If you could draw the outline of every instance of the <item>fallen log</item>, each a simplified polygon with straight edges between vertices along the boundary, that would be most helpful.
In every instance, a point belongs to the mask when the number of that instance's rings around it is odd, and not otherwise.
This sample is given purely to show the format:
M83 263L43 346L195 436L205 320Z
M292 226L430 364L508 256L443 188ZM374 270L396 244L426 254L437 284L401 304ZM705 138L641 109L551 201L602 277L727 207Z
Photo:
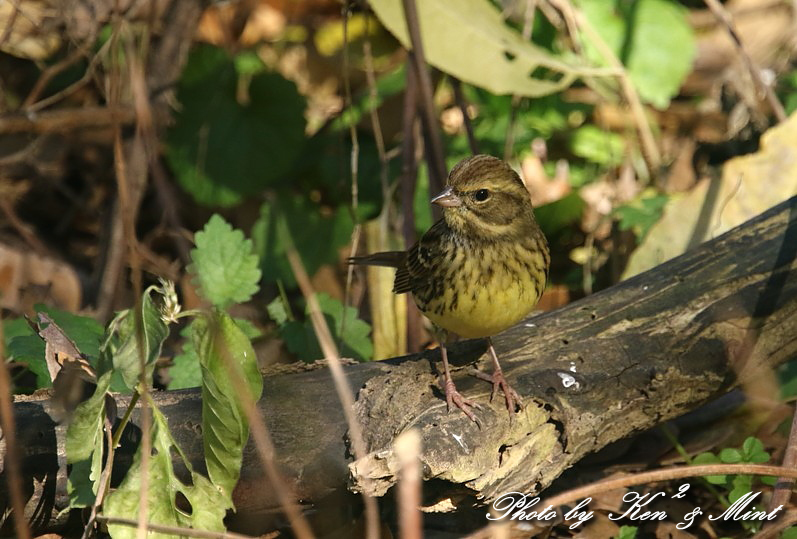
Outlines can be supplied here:
M422 464L425 479L435 479L432 503L457 504L463 495L488 501L508 491L539 492L582 457L618 440L691 410L797 355L797 197L792 198L737 228L647 272L563 308L527 320L493 339L507 377L524 399L525 409L510 423L502 398L489 403L490 385L469 375L474 367L488 367L483 341L466 341L450 348L456 386L469 398L480 402L480 428L456 411L448 414L437 384L440 366L438 352L346 367L369 452L362 460L351 462L344 419L329 373L321 370L266 377L260 409L274 440L278 465L303 505L331 527L329 503L358 503L346 488L381 496L396 482L397 463L391 443L404 430L418 428L423 442ZM68 514L57 516L66 504L66 477L62 427L51 421L47 391L16 399L15 410L24 479L27 516L38 532L65 525ZM235 493L237 512L230 522L231 528L254 533L275 527L265 515L279 515L279 506L250 441L245 451L241 479ZM199 390L156 393L156 401L169 420L175 438L197 468L202 469L201 410ZM129 464L138 437L135 418L114 467L117 482ZM9 505L4 487L0 507L5 512ZM124 410L127 400L120 397L117 408Z

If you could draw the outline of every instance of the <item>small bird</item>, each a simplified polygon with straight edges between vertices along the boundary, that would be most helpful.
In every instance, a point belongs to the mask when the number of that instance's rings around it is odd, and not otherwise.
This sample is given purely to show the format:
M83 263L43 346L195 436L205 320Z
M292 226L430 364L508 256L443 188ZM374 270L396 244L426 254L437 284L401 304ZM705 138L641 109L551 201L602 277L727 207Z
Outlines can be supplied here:
M488 155L476 155L460 162L450 172L444 190L430 201L443 208L443 216L407 251L382 252L348 259L350 264L397 267L393 290L396 294L410 292L419 308L431 322L446 332L440 344L444 370L444 389L448 409L454 404L472 420L477 421L472 409L480 406L459 394L451 377L446 347L447 331L468 338L486 338L494 366L492 376L479 372L479 377L493 383L491 401L499 387L504 394L510 417L522 406L522 399L506 381L491 340L492 336L519 322L535 307L546 285L550 260L547 242L534 217L530 195L517 173L504 161Z

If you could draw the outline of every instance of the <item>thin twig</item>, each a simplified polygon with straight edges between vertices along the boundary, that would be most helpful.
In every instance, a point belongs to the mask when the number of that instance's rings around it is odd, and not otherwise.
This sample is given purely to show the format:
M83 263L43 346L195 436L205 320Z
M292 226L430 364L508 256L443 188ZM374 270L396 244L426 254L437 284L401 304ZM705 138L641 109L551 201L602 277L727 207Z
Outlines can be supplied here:
M621 488L645 484L699 476L740 474L782 477L797 479L797 469L789 469L779 466L775 466L751 464L715 464L711 465L703 465L681 466L638 473L622 477L597 481L584 486L568 490L551 498L542 501L541 507L551 506L556 507L589 497L593 497L599 494Z
M0 423L5 445L4 472L7 476L7 488L10 495L16 537L23 539L29 539L31 535L25 516L25 501L22 486L21 463L16 438L16 428L12 400L11 378L9 374L9 364L5 361L3 327L0 319L0 373Z
M770 522L768 522L760 532L753 537L753 539L773 539L779 536L780 533L789 528L797 524L797 510L793 510L785 513L776 521L772 521L769 527Z
M359 143L355 123L351 122L349 127L352 146L351 153L351 209L354 225L351 238L352 250L352 256L354 256L361 232L361 225L357 219L358 201L358 183ZM352 108L352 100L351 83L349 75L350 68L348 34L348 25L349 5L347 0L343 17L343 25L344 41L343 54L344 86L346 106ZM363 500L365 508L366 538L371 539L378 539L380 526L377 503L375 499L363 493ZM340 367L339 356L336 349L333 356L324 354L328 357L335 357L329 364L335 378L335 370L333 366L335 363L342 376L342 368ZM349 264L347 268L346 285L346 291L350 289L353 273L353 265ZM341 323L341 336L344 332L346 319L345 310ZM350 426L357 423L352 414ZM320 314L320 307L319 310L320 320L325 321L324 316ZM343 405L346 406L346 401L341 399ZM376 115L372 109L372 118ZM296 260L290 264L296 266ZM298 262L298 253L295 258ZM318 327L315 332L318 336ZM360 433L360 440L362 443L362 437ZM385 148L382 148L382 156ZM336 388L340 385L336 382ZM347 420L351 419L347 416Z
M37 253L44 255L48 252L47 248L36 235L35 230L21 219L17 215L12 202L6 198L0 201L0 210L5 216L9 223L32 249Z
M514 145L514 130L517 113L517 109L521 103L522 97L517 94L513 94L511 99L510 114L506 132L503 158L506 162L511 158ZM532 31L535 11L538 0L526 0L526 4L524 14L524 22L522 32L523 41L526 42L530 41Z
M423 538L422 523L422 515L420 511L422 488L422 473L420 461L421 447L421 437L417 429L413 428L402 433L397 437L394 443L394 450L400 466L400 475L398 485L398 490L399 530L401 539L419 539Z
M314 290L297 251L292 243L286 251L287 257L301 291L307 302L313 327L324 357L328 361L336 391L343 407L344 414L350 434L353 452L356 459L365 457L367 451L361 427L354 413L354 400L352 396L352 391L342 367L338 350L316 297Z
M106 128L111 126L115 123L126 125L132 124L135 120L135 112L132 107L128 106L115 107L111 106L91 106L87 107L48 111L39 113L11 114L0 117L0 133L5 134L33 133L48 134L59 132L70 132L78 129L95 128Z
M770 512L780 505L785 505L790 499L795 482L794 478L779 477L773 489L773 493L767 510ZM784 455L782 463L782 467L792 469L797 468L797 409L792 416L791 428ZM770 521L765 523L764 528L773 528L776 524Z
M718 0L704 0L706 4L718 20L726 29L733 42L736 49L759 92L763 92L778 121L782 122L786 120L787 116L783 107L775 94L771 85L765 83L761 75L761 71L755 64L747 52L742 42L731 16Z
M415 127L417 116L416 104L418 88L417 74L410 64L406 72L406 87L402 115L402 128L403 132L401 142L402 167L401 180L401 205L404 210L403 219L403 231L405 246L410 247L415 241L415 225L413 208L417 176L416 143Z
M478 142L476 139L471 121L469 116L467 103L462 90L462 84L460 80L454 77L451 77L451 83L454 91L455 101L463 116L463 123L471 152L473 155L480 154L479 149Z
M81 58L87 55L88 47L80 47L70 53L67 57L52 65L47 67L42 73L38 79L22 104L21 109L28 110L36 101L42 92L53 78L71 66Z
M615 72L632 113L642 144L643 155L646 161L650 175L654 175L658 170L661 160L660 153L654 137L643 106L634 86L620 60L580 10L566 0L548 0L564 13L566 19L572 19L578 27L588 36L604 59Z
M253 537L229 532L216 532L173 526L150 523L145 523L145 531L150 531L169 534L177 536L185 536L203 539L254 539ZM133 527L138 526L138 522L132 519L117 517L112 517L101 515L97 515L96 520L107 524L128 526Z
M435 189L441 189L446 177L446 169L442 141L433 101L433 89L430 75L426 64L417 11L415 0L402 0L407 27L413 53L410 57L413 61L411 63L417 74L420 92L422 115L427 133L427 142L430 153L427 158L431 186Z

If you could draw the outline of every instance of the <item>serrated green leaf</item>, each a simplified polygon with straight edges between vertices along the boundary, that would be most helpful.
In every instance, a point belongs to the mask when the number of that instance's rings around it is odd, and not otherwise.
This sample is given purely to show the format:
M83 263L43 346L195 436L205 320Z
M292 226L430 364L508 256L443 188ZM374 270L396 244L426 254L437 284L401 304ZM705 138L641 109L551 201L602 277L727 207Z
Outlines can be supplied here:
M578 0L577 4L594 28L625 66L633 83L643 100L660 109L666 108L671 98L676 95L684 79L691 69L696 50L693 32L687 20L687 11L675 2L668 0L637 0L633 2L608 2L604 0ZM581 37L584 42L587 55L597 65L609 65L606 58L585 32Z
M214 214L207 223L202 231L196 233L195 238L196 248L191 251L192 264L188 268L202 296L215 306L225 308L233 304L248 301L258 290L261 273L258 267L258 258L252 251L252 241L245 238L241 230L233 229L220 215Z
M282 298L278 296L268 304L266 308L270 318L279 326L284 325L288 320L288 312L286 307Z
M67 428L65 447L68 464L72 466L68 477L67 488L71 507L87 507L92 505L95 499L103 462L104 438L105 397L110 384L111 373L107 372L99 377L94 394L88 399L79 404L72 415Z
M238 102L239 82L234 61L224 50L208 45L198 45L191 53L179 85L177 98L180 103L175 123L169 131L166 155L180 185L200 203L211 206L229 206L240 202L244 197L261 191L289 171L302 149L305 138L304 101L293 83L276 73L260 72L253 74L249 70L252 66L248 60L243 61L250 76L246 102Z
M149 288L142 296L142 308L140 325L142 334L143 352L139 348L138 330L135 320L135 309L130 309L120 312L109 325L108 337L102 347L103 361L113 365L114 370L120 372L127 387L133 389L138 385L141 369L141 359L143 355L146 370L145 378L150 379L156 361L159 357L163 343L168 335L169 331L151 297L153 289Z
M136 519L139 508L142 473L148 473L148 522L162 525L186 527L200 530L221 532L225 530L223 520L230 505L226 496L205 477L193 471L190 463L186 461L170 435L165 417L156 407L153 411L152 434L152 452L147 470L142 470L141 451L137 452L132 465L120 486L109 494L103 505L103 515ZM171 454L179 454L191 474L191 485L185 485L175 476ZM108 524L109 533L115 539L132 539L136 537L137 531L135 527ZM191 511L188 515L176 505L177 493L182 493L190 504ZM175 536L161 533L149 532L146 537L169 539Z
M199 359L191 337L192 333L191 324L181 330L180 335L184 340L181 353L175 356L173 360L173 365L169 370L170 379L167 389L171 390L192 388L201 386L202 382L202 372ZM250 322L243 319L234 319L235 322L248 339L253 339L259 337L262 333Z
M222 490L230 505L232 504L232 491L239 477L242 454L249 433L248 422L240 400L245 391L255 401L259 399L262 392L262 379L257 367L256 356L249 340L232 318L219 310L207 315L196 318L192 324L192 339L202 367L203 442L208 473L212 483ZM247 384L242 388L229 369L238 369L239 377Z

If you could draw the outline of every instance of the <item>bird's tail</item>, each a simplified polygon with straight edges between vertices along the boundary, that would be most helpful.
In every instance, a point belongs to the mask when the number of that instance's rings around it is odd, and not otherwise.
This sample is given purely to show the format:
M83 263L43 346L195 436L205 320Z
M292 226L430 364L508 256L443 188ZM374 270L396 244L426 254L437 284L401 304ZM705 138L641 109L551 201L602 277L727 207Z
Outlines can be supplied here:
M406 258L406 251L389 251L387 252L382 252L361 256L351 257L347 259L347 263L353 265L371 265L397 268L402 267Z

